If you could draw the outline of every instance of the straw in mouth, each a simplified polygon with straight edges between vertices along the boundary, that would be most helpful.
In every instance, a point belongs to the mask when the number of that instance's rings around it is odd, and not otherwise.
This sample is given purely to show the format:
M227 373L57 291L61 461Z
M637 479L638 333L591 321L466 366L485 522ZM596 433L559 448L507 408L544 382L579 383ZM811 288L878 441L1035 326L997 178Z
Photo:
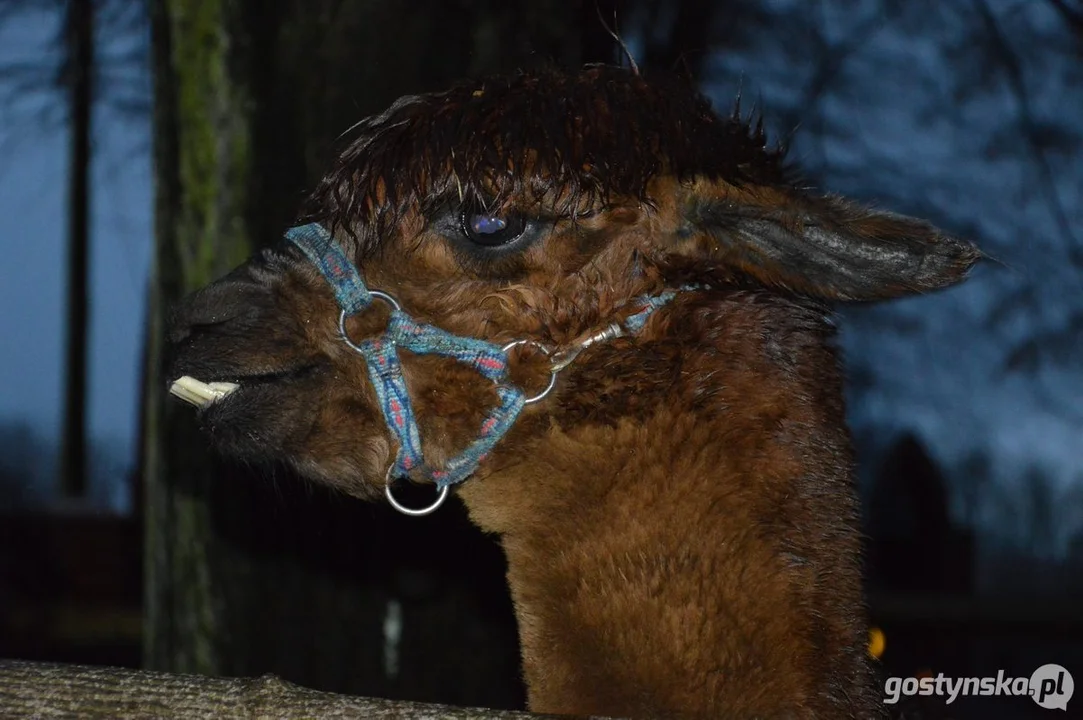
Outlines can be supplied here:
M239 387L238 383L228 382L216 382L206 383L189 376L182 376L173 383L170 389L171 394L190 403L200 409L205 409L213 403L225 397Z

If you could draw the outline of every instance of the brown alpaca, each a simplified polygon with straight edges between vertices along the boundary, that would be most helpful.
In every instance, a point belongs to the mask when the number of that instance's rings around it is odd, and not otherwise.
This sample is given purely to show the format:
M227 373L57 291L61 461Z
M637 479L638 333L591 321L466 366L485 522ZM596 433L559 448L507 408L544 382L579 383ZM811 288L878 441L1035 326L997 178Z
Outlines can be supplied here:
M861 719L882 715L867 656L851 446L844 420L841 377L828 302L883 299L942 288L961 280L980 254L923 222L807 192L740 117L721 117L681 81L651 81L615 68L593 67L575 75L549 71L461 85L443 93L404 98L356 127L356 137L315 192L307 219L329 230L370 288L388 293L418 322L500 345L521 339L535 342L511 350L511 386L538 393L558 365L553 391L529 406L456 491L481 529L499 534L507 558L532 711L641 717ZM328 281L296 245L284 242L187 299L175 315L175 375L230 385L196 386L203 423L219 449L253 461L284 461L311 478L367 499L382 493L403 448L386 425L366 363L339 335L340 307ZM409 474L424 483L472 441L499 399L493 382L451 358L400 352L425 459ZM389 316L379 300L344 321L351 342L380 336ZM678 291L637 329L585 342L666 290Z

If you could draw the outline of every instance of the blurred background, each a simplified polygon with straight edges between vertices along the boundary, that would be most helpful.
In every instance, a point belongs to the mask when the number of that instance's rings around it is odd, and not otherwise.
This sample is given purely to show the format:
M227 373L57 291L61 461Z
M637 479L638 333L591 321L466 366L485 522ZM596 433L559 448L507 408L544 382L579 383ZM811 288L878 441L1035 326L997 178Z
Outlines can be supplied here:
M1043 663L1063 664L1083 682L1083 278L1083 3L1078 0L550 0L414 0L0 0L0 385L0 657L98 663L233 676L273 672L310 687L357 694L507 708L523 706L515 631L499 547L468 525L458 504L420 522L312 487L279 470L271 478L208 456L191 412L166 401L160 373L162 318L171 303L277 239L332 156L338 134L402 94L436 90L461 77L550 63L623 62L598 15L617 28L641 67L691 73L722 113L741 95L743 109L759 112L813 185L928 220L977 243L994 257L963 287L885 306L840 308L840 327L848 364L850 418L859 451L871 613L887 640L878 666L884 676L1028 676ZM1046 713L1027 698L928 699L903 704L927 717L1028 718Z

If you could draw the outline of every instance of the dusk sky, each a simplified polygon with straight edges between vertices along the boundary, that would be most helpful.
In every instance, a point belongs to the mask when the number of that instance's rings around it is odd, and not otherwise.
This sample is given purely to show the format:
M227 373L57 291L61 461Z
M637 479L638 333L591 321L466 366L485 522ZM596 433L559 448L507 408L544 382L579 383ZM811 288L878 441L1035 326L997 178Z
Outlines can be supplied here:
M6 259L0 266L0 336L4 337L0 360L0 425L27 424L44 442L47 454L26 479L25 495L42 503L57 485L56 452L63 406L63 373L66 253L67 138L62 94L45 89L31 95L0 93L0 243ZM127 509L127 487L115 480L117 471L127 471L134 461L142 323L152 242L152 187L149 116L121 113L100 102L95 116L92 229L89 428L93 443L123 466L99 463L93 470L91 494L97 506ZM0 25L0 63L49 63L56 58L57 13L30 12ZM138 64L130 70L143 75L144 88L149 92L149 68ZM110 40L106 53L121 54L129 44ZM103 81L118 77L111 72Z
M1083 184L1078 118L1083 117L1083 74L1079 43L1046 3L992 3L1009 49L1018 54L1027 96L1022 104L1010 75L998 68L995 52L972 41L976 20L959 4L929 14L922 2L887 23L864 17L861 2L811 18L792 1L772 4L787 36L763 32L740 51L712 56L705 88L724 111L740 85L746 98L758 99L776 132L801 119L791 155L827 189L919 216L976 241L1001 262L981 268L970 283L948 292L878 308L844 312L840 322L852 373L861 383L853 395L852 420L858 432L876 430L885 446L900 429L915 428L950 472L978 453L987 456L995 483L970 510L993 535L1025 531L1009 526L1025 473L1037 471L1048 477L1057 494L1059 542L1083 529L1083 465L1079 451L1083 419L1083 342L1076 338L1083 314L1082 252ZM25 500L47 504L54 486L62 390L66 141L61 96L50 92L12 99L0 92L0 281L0 374L0 426L24 423L41 436L50 454L26 479ZM149 118L102 107L95 128L90 434L127 469L134 461L142 323L152 240ZM39 11L0 26L0 64L52 58L57 17ZM814 23L827 38L841 42L862 33L820 96L806 96L816 69L805 63L800 24ZM127 510L127 492L112 466L96 468L92 495L99 507ZM1026 126L1049 141L1039 147L1020 132ZM359 118L342 118L343 129Z

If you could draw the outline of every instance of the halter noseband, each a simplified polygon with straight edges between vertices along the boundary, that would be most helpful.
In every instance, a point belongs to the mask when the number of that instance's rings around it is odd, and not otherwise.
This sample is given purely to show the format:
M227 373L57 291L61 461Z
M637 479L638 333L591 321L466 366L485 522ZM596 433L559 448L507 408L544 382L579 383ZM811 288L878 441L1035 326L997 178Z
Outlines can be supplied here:
M450 486L462 482L471 475L495 444L508 432L525 405L543 399L554 386L558 372L571 363L580 352L590 345L640 330L654 311L669 302L677 293L670 291L638 300L644 308L620 324L613 324L575 346L552 365L549 385L539 394L529 397L520 389L508 383L509 350L528 343L550 356L550 350L535 340L518 340L502 346L474 338L458 336L431 325L414 321L389 294L367 288L357 269L334 238L319 224L313 223L289 229L285 237L297 246L315 266L332 287L340 310L338 327L341 339L364 359L387 426L399 444L399 450L387 473L384 493L394 508L408 515L426 515L436 510L446 497ZM472 368L493 383L500 402L484 419L476 439L442 468L432 468L425 463L417 424L397 351L401 347L415 354L430 354L448 357ZM401 505L393 496L390 487L394 478L407 476L416 470L435 483L440 493L436 501L426 509L414 510ZM346 333L346 319L368 308L376 298L385 302L392 308L388 325L382 335L354 343Z

